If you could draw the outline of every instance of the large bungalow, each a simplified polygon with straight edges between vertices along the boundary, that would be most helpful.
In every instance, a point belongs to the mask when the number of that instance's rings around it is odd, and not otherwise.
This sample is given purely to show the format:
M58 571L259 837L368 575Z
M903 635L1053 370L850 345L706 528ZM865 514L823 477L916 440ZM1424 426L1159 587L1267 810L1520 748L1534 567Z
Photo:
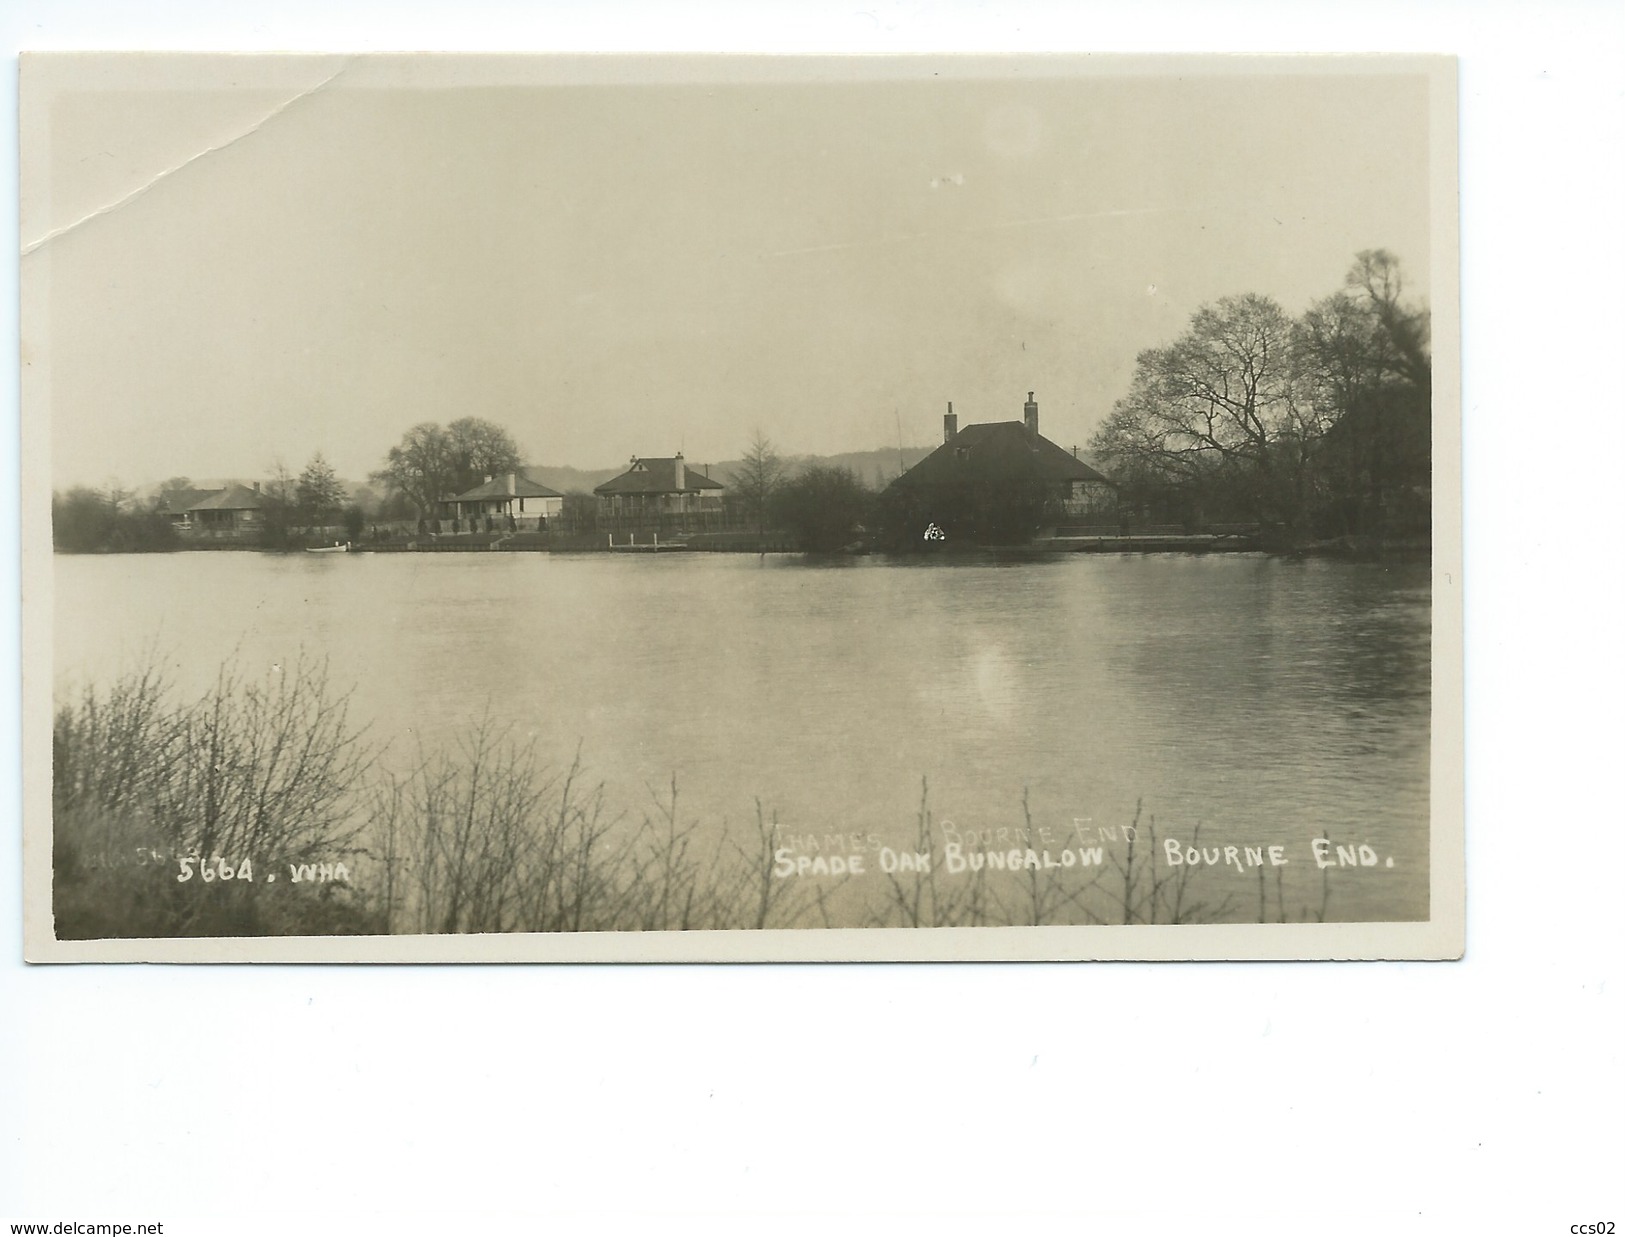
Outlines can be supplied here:
M180 532L190 531L193 525L190 513L195 504L222 492L216 488L205 488L187 487L165 491L160 494L159 508L169 519L173 527Z
M598 525L602 528L696 528L720 522L724 487L700 471L687 466L681 453L669 458L632 458L629 470L596 487Z
M547 527L540 522L562 513L563 496L560 492L535 482L520 473L510 472L500 476L487 475L482 484L447 500L445 504L451 516L462 519L476 519L489 517L506 525L510 516L517 524L520 520L533 522L539 527Z
M960 428L951 403L944 419L944 443L888 487L889 503L907 525L955 527L970 535L1000 539L1028 532L1046 523L1116 519L1117 485L1081 459L1039 434L1038 405L1029 391L1022 420L973 424Z
M187 535L222 538L245 537L260 534L264 528L264 503L258 482L251 488L234 482L219 489L192 489L172 491L164 495L164 506L177 530Z

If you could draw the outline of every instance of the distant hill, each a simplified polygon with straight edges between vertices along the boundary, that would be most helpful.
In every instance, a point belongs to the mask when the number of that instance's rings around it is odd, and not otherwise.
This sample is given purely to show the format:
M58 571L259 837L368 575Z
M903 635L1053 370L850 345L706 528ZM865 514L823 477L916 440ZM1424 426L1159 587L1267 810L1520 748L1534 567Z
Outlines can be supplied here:
M923 447L892 447L860 452L852 452L826 456L800 456L788 458L786 462L792 471L814 464L848 468L867 486L880 489L936 449L934 445Z
M823 456L817 455L786 456L784 462L789 476L808 466L819 465L849 468L864 484L879 489L933 451L933 447L888 448ZM531 480L564 493L587 492L625 471L624 467L602 470L584 470L571 467L533 464L525 466L524 472ZM729 485L734 474L743 468L743 460L710 461L686 459L687 465L702 472L725 485Z
M532 481L567 494L578 492L590 493L595 487L626 471L625 467L601 470L583 470L572 467L530 464L524 466L523 471Z

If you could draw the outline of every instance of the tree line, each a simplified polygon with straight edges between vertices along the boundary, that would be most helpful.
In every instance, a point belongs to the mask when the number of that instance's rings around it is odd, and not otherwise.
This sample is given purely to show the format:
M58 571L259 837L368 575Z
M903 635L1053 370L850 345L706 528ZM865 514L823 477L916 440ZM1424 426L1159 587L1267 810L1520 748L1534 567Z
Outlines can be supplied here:
M445 496L470 490L485 478L523 470L521 454L514 437L504 428L482 418L465 417L444 426L429 421L412 427L387 454L384 466L367 478L384 491L373 503L355 502L320 451L294 476L279 461L259 491L264 545L275 547L298 545L311 530L342 527L351 539L359 538L368 519L403 520L434 513ZM787 533L808 550L837 550L863 535L878 495L848 467L819 464L791 467L758 431L739 468L725 480L732 523L758 533ZM147 501L120 487L78 487L53 495L53 533L56 549L68 552L171 550L180 545L165 498L192 488L191 479L180 475L166 480ZM564 525L591 529L597 500L590 494L565 495Z
M1189 522L1241 518L1272 526L1293 544L1314 537L1427 533L1431 520L1431 364L1428 309L1405 298L1399 261L1384 249L1359 252L1341 288L1293 319L1270 297L1254 294L1227 297L1199 309L1178 340L1138 354L1132 385L1090 442L1090 450L1117 482L1122 505Z
M80 486L52 495L52 542L57 550L76 553L165 551L180 548L168 497L194 489L190 477L174 476L159 485L157 493L146 499L116 484L101 488ZM278 462L270 479L258 490L264 543L271 546L295 545L311 530L342 527L351 538L358 537L366 517L362 507L350 498L331 466L318 451L296 477Z
M359 538L368 518L399 519L434 510L443 497L470 489L487 476L521 469L519 448L509 431L481 418L465 417L443 427L432 422L415 425L387 455L384 467L368 477L386 489L381 501L363 502L349 493L321 452L316 452L296 476L277 460L269 479L258 489L264 544L274 548L300 544L313 531L341 528L351 540ZM105 487L78 486L52 495L52 523L54 548L67 552L164 551L179 547L168 497L193 489L190 477L174 476L159 485L157 493L145 499L115 483Z
M166 551L177 547L177 536L168 514L161 509L157 499L144 504L128 491L115 485L104 488L80 486L52 495L52 531L54 548L69 553Z

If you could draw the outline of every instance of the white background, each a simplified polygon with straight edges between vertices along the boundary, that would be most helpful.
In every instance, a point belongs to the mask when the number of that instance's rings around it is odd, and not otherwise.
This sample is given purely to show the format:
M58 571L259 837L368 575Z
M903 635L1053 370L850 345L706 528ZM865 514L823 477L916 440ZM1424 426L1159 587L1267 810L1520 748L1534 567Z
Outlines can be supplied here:
M1468 959L1456 964L482 968L25 967L20 963L17 664L5 661L0 743L6 773L0 839L0 1217L166 1222L165 1233L438 1233L490 1218L498 1231L826 1231L839 1227L991 1233L1030 1217L1050 1231L1553 1233L1598 1220L1625 1226L1625 944L1620 490L1625 338L1625 8L1617 4L975 4L790 5L254 3L53 4L23 0L0 13L11 109L18 49L1002 51L1431 51L1460 53L1468 705ZM17 510L15 348L7 347L0 480ZM16 235L14 182L0 199L0 226ZM10 597L18 594L14 540L2 557ZM7 338L16 339L15 297L0 306Z

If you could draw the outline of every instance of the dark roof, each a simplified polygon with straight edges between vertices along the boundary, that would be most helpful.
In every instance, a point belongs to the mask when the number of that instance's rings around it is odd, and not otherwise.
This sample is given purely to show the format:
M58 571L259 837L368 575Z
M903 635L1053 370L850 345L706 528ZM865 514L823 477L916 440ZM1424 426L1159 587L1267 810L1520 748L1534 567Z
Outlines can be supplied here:
M600 495L679 492L675 480L675 457L665 458L638 458L631 469L596 487L593 492ZM722 491L725 487L685 462L685 482L683 492L706 490Z
M183 488L164 492L161 496L162 507L168 512L174 514L181 514L194 508L198 502L223 492L219 489L203 488Z
M514 489L508 489L508 473L498 476L449 500L455 502L474 501L512 497L528 498L539 497L564 497L560 492L535 482L521 473L514 476Z
M901 486L951 484L969 480L994 484L1022 483L1036 481L1055 484L1082 481L1114 484L1110 479L1043 436L1029 434L1023 421L972 424L960 429L953 440L944 443L892 484Z
M192 503L185 510L241 510L258 509L263 506L262 494L240 484L233 483L227 485L224 489L210 492L208 496Z

